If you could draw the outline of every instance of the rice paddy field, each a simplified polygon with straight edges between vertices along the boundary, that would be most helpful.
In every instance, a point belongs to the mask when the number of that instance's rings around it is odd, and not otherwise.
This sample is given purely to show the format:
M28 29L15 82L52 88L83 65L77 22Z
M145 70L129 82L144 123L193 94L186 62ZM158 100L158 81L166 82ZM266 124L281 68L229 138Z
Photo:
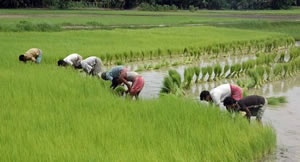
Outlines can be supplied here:
M277 110L266 112L266 119L263 125L253 122L249 124L247 120L239 116L233 117L228 113L216 107L195 101L195 96L199 96L199 89L209 89L223 82L234 82L238 79L250 78L255 81L255 85L248 93L267 95L271 94L259 92L268 84L294 85L291 96L297 96L298 83L287 84L299 73L298 49L293 46L299 38L298 21L300 17L300 10L296 9L284 11L202 11L192 12L186 11L164 12L94 10L65 10L20 9L16 10L0 10L0 82L1 97L0 118L0 161L261 161L289 159L296 161L299 149L291 149L293 152L285 151L281 141L289 138L277 128L285 127L272 122ZM116 95L109 87L109 83L95 77L87 76L74 69L57 67L57 60L75 52L84 56L97 56L101 58L106 69L120 63L137 71L140 66L140 73L144 76L146 83L139 100L131 100ZM177 97L173 95L151 96L153 91L162 87L164 77L168 75L168 70L175 69L182 75L184 84L195 80L187 74L192 70L183 70L195 66L200 68L199 83L188 84L193 88L186 90L186 97ZM269 69L274 73L267 81L267 71L263 80L249 74L237 65L232 69L239 73L229 74L233 78L223 79L216 69L223 69L227 64L231 65L248 61L247 67L251 66L251 59L260 60L264 57L263 61L254 61L255 66L267 67L267 63L275 65ZM33 47L42 48L43 58L41 64L25 63L18 62L18 55ZM287 62L273 62L264 58L276 56L281 61L290 56ZM210 66L205 74L209 78L203 77L203 68ZM287 94L289 102L287 106L296 104ZM287 92L280 89L277 94L274 89L274 95ZM281 157L281 150L290 157ZM282 110L276 109L285 115L284 110L291 111L287 108ZM280 55L287 50L289 55ZM218 68L211 66L219 64ZM293 128L298 128L297 123Z

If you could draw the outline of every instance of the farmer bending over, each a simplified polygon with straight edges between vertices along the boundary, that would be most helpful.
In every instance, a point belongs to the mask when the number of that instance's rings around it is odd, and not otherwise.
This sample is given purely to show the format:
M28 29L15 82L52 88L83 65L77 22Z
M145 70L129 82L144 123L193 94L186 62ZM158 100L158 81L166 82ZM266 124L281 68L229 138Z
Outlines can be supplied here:
M36 48L32 48L30 49L26 52L24 53L26 54L22 54L19 56L19 60L25 62L29 60L30 60L36 63L40 63L42 58L42 53L41 49Z
M78 69L82 67L81 66L82 56L78 55L80 54L74 53L69 55L63 59L60 59L58 62L58 66L65 66L69 65L73 66L73 67Z
M246 112L246 116L250 122L250 117L252 116L256 116L256 120L260 122L261 122L262 117L265 109L265 105L267 105L267 101L264 97L255 95L251 95L243 98L238 101L231 97L226 97L224 101L224 105L229 112L237 111L236 112L242 111Z
M81 66L83 69L87 74L96 75L100 77L100 73L102 69L102 63L101 59L95 56L91 56L81 61Z
M223 84L211 90L210 92L205 90L201 92L200 96L200 100L204 100L209 102L213 102L218 105L221 106L220 103L224 101L225 98L230 96L236 100L240 100L243 96L242 88L234 84Z
M118 85L122 83L120 79L121 74L124 75L125 75L126 72L127 74L128 69L126 67L120 66L115 66L117 67L113 67L110 71L106 72L104 72L101 74L101 78L104 80L110 80L112 82L111 87L111 88L115 89Z
M144 85L144 78L142 76L135 72L128 72L128 71L124 73L121 73L120 78L119 78L121 83L124 83L127 87L128 88L127 92L133 97L135 96L136 99L138 99L139 94L141 91ZM127 82L131 82L132 83L131 85Z

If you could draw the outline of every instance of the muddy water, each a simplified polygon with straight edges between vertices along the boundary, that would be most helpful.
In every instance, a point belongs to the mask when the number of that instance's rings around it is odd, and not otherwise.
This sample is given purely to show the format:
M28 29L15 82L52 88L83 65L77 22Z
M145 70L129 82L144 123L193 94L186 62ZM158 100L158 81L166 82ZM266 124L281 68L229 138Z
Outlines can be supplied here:
M144 78L146 82L144 87L140 95L143 98L150 98L157 97L159 96L159 92L162 86L162 84L164 77L168 75L168 70L170 69L174 69L178 71L182 77L183 79L184 70L186 67L193 66L197 66L201 67L209 65L213 65L217 63L219 63L222 67L226 64L233 64L239 62L243 62L249 59L254 59L255 57L256 56L252 56L248 55L250 56L232 56L227 58L209 59L203 59L193 64L189 65L181 65L176 67L172 67L168 69L167 68L159 70L155 70L143 72L139 72ZM136 69L136 65L131 65L133 66L129 66L129 69ZM197 86L195 86L191 89L196 90L195 87Z

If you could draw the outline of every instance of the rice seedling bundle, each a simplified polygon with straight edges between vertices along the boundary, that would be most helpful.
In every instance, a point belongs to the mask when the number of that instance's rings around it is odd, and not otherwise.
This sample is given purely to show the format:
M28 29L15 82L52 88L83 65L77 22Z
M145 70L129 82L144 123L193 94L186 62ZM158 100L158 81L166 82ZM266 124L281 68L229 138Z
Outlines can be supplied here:
M222 77L226 77L226 73L229 71L230 67L230 65L226 64L224 67Z
M189 89L190 88L194 73L194 68L190 67L189 68L185 68L184 71L184 78L185 88Z
M207 81L211 81L212 76L213 72L213 70L212 66L207 66L207 69L208 77Z
M259 78L259 85L261 85L263 83L264 79L264 77L265 71L263 66L257 66L256 69L257 74L258 72Z
M239 63L235 64L236 67L235 68L236 73L239 78L240 74L240 73L242 69L242 65Z
M170 77L171 77L173 82L180 88L181 86L181 77L179 73L175 70L171 69L173 70L169 70L168 73Z
M208 72L207 67L203 67L201 68L202 74L201 82L202 80L203 82Z
M277 78L281 78L282 76L283 69L282 64L276 64L273 70L273 73L275 77L275 80Z
M195 83L197 83L200 75L201 68L199 66L195 66L194 68L195 76L196 76Z
M285 96L282 96L278 97L267 97L268 105L278 105L282 103L287 103L287 98Z
M271 72L271 68L268 66L266 66L265 69L267 77L267 79L265 80L269 81L270 80Z
M218 62L214 68L214 73L215 75L214 80L218 80L216 79L220 78L222 72L222 68L220 64Z

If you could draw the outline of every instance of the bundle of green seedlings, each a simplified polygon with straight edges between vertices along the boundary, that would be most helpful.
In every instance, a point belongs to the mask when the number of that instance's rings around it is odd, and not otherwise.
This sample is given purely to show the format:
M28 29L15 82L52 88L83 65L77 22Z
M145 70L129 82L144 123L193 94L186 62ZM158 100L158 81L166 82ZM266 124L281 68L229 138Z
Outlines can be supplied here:
M281 96L277 97L268 97L266 98L268 102L268 105L274 105L272 106L278 105L283 103L287 103L287 98L284 96Z
M188 89L190 88L192 84L192 80L194 75L194 68L192 67L187 67L189 68L185 68L184 71L184 78L183 85L184 83L184 88Z
M182 88L181 77L179 73L175 70L169 70L168 72L168 76L165 77L163 81L163 86L160 91L161 96L162 95L167 94L171 94L177 96L183 96L185 94Z

